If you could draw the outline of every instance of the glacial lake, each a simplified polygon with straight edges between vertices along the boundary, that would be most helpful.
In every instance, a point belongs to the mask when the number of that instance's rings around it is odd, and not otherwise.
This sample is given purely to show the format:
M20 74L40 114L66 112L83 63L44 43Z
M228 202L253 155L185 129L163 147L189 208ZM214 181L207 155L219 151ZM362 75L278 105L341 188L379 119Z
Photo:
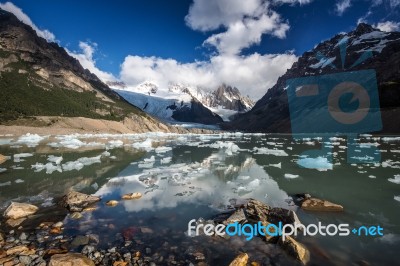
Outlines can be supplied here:
M305 225L313 223L332 224L347 223L351 228L364 225L384 227L383 236L302 236L297 239L311 251L311 264L322 265L393 265L399 264L400 232L400 138L391 136L376 136L364 135L348 138L344 136L299 136L264 134L225 133L209 135L148 133L119 135L100 134L47 136L30 135L0 137L0 153L10 158L0 166L0 211L4 210L12 201L27 202L46 208L54 206L58 198L71 189L100 196L102 200L96 210L84 212L82 219L74 220L68 215L60 216L65 226L64 236L71 237L91 233L100 235L100 245L109 248L120 244L123 238L134 241L139 249L150 248L152 254L157 253L167 257L173 254L177 261L185 259L192 250L199 250L204 254L209 265L227 265L240 252L248 252L251 261L275 265L297 265L295 261L286 255L278 246L264 243L259 237L246 242L245 237L233 237L226 239L205 236L191 237L187 235L188 222L193 219L210 219L222 212L236 200L251 198L257 199L270 205L294 210ZM333 213L304 211L294 204L292 196L298 193L304 193L342 205L345 212ZM121 195L140 191L144 196L137 200L120 201ZM107 200L118 200L119 204L113 208L105 205Z

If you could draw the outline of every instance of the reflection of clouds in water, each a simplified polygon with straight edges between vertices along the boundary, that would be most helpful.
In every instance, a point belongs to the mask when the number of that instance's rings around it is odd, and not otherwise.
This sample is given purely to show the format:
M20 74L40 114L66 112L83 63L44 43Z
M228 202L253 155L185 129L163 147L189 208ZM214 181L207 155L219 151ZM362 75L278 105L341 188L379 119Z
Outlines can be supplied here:
M129 172L134 172L139 170L122 171L122 175L112 179L97 191L96 195L101 196L117 192L121 194L136 192L141 192L144 196L139 200L121 202L127 211L134 212L145 210L155 210L163 208L172 208L181 203L186 203L206 205L215 208L224 208L232 198L256 198L265 201L274 206L289 207L285 201L289 196L280 189L277 183L265 172L263 168L257 165L254 159L247 155L240 154L231 156L222 149L212 154L199 163L195 162L189 163L173 164L166 166L156 166L151 169L139 169L141 173L130 175Z

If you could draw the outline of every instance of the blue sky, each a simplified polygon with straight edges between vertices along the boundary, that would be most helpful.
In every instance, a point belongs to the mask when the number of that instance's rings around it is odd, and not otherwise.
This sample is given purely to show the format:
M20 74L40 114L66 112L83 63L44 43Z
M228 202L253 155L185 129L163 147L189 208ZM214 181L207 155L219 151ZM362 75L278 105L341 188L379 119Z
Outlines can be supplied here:
M359 22L364 21L387 30L395 30L399 28L400 16L400 0L245 0L177 0L173 1L155 0L142 1L122 0L109 1L45 0L15 0L6 5L10 11L23 12L39 30L47 30L53 34L56 41L102 79L121 79L129 85L133 86L146 80L151 80L160 85L165 82L189 83L193 81L193 85L214 87L221 82L231 83L248 92L254 98L260 97L293 62L305 51L312 49L314 45L340 32L352 30Z

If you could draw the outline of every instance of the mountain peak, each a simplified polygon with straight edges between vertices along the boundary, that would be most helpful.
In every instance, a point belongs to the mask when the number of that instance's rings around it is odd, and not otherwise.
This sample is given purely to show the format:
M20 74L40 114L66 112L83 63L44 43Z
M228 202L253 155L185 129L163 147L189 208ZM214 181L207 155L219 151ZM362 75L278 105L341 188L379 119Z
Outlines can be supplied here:
M357 35L361 35L372 32L378 30L374 28L370 25L366 23L359 23L354 31Z

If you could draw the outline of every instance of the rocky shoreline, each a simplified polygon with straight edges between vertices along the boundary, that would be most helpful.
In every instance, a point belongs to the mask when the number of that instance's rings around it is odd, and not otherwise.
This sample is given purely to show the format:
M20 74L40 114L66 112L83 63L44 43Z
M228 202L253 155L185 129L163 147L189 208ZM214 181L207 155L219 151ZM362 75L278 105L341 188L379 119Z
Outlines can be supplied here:
M152 239L153 230L145 226L138 228L127 228L115 236L114 242L107 246L101 245L102 236L88 232L87 234L65 234L65 226L62 221L56 221L68 214L71 219L80 219L82 216L81 212L93 211L101 198L72 191L60 199L58 205L46 214L41 215L38 207L28 204L14 202L5 210L0 232L0 264L5 266L24 265L44 266L49 265L55 266L70 265L111 265L116 266L135 265L209 265L207 257L209 253L187 242L182 243L187 249L181 255L177 246L172 243L174 236L150 240L159 243L157 248L148 246L145 240ZM274 208L254 199L249 199L240 204L235 204L229 212L222 213L211 220L206 221L199 219L198 223L228 224L236 222L242 224L254 224L260 222L264 225L281 223L286 224L301 223L294 211L281 208ZM273 244L293 259L293 264L306 265L310 260L310 252L304 245L294 238L288 237L284 240L280 237L272 237L267 235L261 239L267 245ZM343 211L343 207L326 201L314 198L307 194L302 194L295 197L295 203L305 210L316 211ZM260 263L244 252L231 261L230 265L270 265L274 259L272 253L269 259L270 263ZM215 236L207 238L207 241L214 242L218 245L227 241L228 237ZM122 196L120 200L136 200L141 198L141 193L131 193ZM201 235L194 243L204 241ZM60 215L56 215L57 211Z

